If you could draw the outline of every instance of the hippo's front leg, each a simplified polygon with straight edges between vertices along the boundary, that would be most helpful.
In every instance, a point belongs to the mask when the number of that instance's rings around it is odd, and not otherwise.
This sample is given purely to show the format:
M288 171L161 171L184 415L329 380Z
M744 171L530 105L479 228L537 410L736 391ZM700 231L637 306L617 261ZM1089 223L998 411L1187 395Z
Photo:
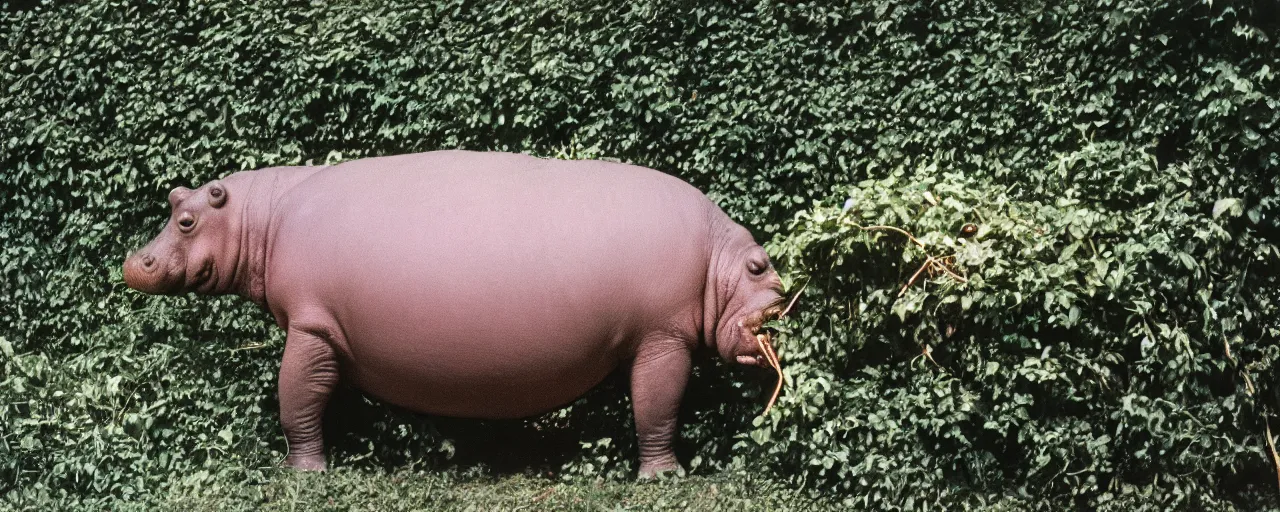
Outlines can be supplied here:
M691 369L691 344L673 339L642 341L631 367L631 393L640 453L640 478L647 478L661 472L680 469L673 447L677 432L678 411Z
M328 341L305 330L290 328L287 335L285 349L278 381L281 417L289 452L285 461L286 466L304 470L325 470L326 466L322 434L322 417L331 394L338 380L338 365L334 349Z

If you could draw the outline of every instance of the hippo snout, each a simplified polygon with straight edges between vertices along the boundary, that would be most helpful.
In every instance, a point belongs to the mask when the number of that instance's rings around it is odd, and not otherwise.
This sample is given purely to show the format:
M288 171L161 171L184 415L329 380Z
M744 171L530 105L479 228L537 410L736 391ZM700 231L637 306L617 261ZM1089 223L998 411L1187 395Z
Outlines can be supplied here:
M140 252L130 255L123 264L123 274L126 285L141 292L152 294L168 294L173 292L175 287L174 280L169 279L168 273L160 270L160 263L153 253L147 252Z

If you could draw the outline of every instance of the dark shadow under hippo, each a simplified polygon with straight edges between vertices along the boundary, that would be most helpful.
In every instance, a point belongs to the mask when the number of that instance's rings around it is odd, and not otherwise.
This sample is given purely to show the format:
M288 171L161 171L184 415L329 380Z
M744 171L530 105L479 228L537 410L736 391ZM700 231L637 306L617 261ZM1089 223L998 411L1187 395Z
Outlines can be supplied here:
M289 446L287 465L308 470L326 467L320 420L339 376L368 394L415 412L470 418L514 418L538 415L569 404L621 366L629 370L643 476L679 468L673 450L679 405L689 377L693 349L705 344L732 362L776 368L778 362L762 325L782 313L781 283L762 247L701 192L679 179L651 169L609 162L548 160L508 153L441 151L352 161L327 167L280 167L235 173L192 190L180 187L170 192L171 217L159 236L123 263L127 285L146 293L240 294L270 311L287 336L279 378L281 419Z

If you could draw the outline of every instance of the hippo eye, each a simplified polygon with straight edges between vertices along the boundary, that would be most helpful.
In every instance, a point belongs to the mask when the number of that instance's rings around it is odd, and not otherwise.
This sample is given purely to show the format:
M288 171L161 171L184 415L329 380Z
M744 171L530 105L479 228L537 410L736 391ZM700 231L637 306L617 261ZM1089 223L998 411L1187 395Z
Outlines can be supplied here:
M220 183L215 183L210 186L208 200L209 205L214 208L220 208L226 203L227 195L225 190Z
M767 262L756 260L749 260L747 264L747 268L750 273L755 275L759 275L765 272L768 267Z

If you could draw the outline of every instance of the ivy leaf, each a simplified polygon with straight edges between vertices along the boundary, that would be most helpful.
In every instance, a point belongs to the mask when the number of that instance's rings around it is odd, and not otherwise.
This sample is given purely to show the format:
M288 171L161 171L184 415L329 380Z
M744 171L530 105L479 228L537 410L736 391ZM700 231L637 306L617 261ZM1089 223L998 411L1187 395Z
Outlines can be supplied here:
M1224 198L1217 200L1214 204L1212 213L1213 219L1218 219L1223 213L1228 213L1235 218L1243 213L1243 205L1240 199L1236 198Z

